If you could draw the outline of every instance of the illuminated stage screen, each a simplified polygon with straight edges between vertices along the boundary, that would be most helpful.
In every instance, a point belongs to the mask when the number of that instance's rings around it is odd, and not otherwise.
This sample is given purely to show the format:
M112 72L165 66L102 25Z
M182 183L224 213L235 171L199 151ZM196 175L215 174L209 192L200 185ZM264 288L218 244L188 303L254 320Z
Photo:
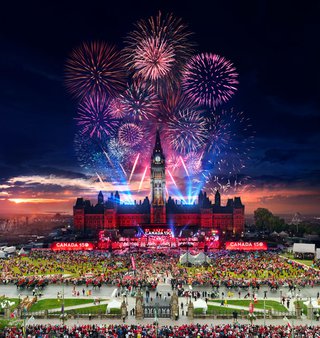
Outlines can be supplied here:
M266 242L226 242L225 244L226 250L248 251L257 251L266 250L268 249L267 244Z
M89 242L55 242L51 244L51 250L58 251L89 251L94 249L94 247L93 243Z

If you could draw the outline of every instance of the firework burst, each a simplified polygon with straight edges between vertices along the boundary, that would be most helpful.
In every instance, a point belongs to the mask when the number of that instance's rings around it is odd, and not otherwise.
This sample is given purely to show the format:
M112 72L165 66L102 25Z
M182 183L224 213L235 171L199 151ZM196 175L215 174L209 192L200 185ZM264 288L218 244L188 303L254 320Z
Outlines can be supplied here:
M116 99L112 99L109 106L110 110L110 114L116 119L123 119L127 115L124 104L122 102L119 98L114 98Z
M216 191L231 195L240 194L248 191L255 186L249 183L250 179L250 176L240 175L223 176L210 173L204 174L205 182L205 187L214 195Z
M75 119L77 120L77 124L80 126L82 135L83 134L89 135L91 138L96 137L100 139L104 136L111 136L115 131L118 125L118 121L114 119L110 112L108 101L105 94L98 95L94 94L83 99L78 108L78 115Z
M216 107L224 102L227 102L237 89L236 86L238 83L238 75L232 63L224 58L218 55L210 53L203 53L195 56L186 64L182 80L182 87L190 98L200 105L205 105L211 107Z
M135 70L137 75L142 77L146 80L156 80L165 76L171 71L174 63L174 49L169 43L164 40L157 37L149 37L142 41L136 48L137 52L135 54L132 59L132 66Z
M142 140L144 136L144 132L142 128L138 125L134 123L123 123L125 124L121 125L118 131L118 136L120 144L121 144L128 147L132 147L136 146L141 143Z
M98 141L80 133L76 133L74 140L74 146L77 158L80 166L93 172L97 171L101 172L101 169L110 167L110 163L103 153L102 145Z
M224 110L219 113L213 114L211 119L208 122L208 141L206 145L207 157L209 165L212 165L215 172L219 172L228 175L232 175L240 172L245 167L245 163L250 159L250 153L253 148L254 142L254 133L252 129L251 121L241 112L235 112L232 108L229 112Z
M179 89L172 91L167 89L161 93L158 115L158 121L162 123L167 123L170 118L171 117L176 114L180 111L189 109L194 110L198 109L193 101L183 92Z
M131 32L126 40L127 45L125 52L128 59L127 64L134 72L134 76L139 76L146 80L150 80L154 82L165 77L174 82L182 68L182 66L192 55L194 45L188 40L191 34L184 23L179 19L170 14L163 16L160 11L155 17L151 17L147 20L142 20L137 22L135 31Z
M206 138L206 119L197 111L186 109L188 110L181 110L176 114L170 117L166 127L165 133L168 138L170 144L174 150L179 152L185 154L191 151L196 151L204 145Z
M202 161L203 153L193 152L189 152L185 157L185 159L184 160L190 174L192 175L196 175L200 173L202 168Z
M113 138L107 143L108 153L111 158L117 161L122 163L125 159L129 152L129 148L124 146L125 145L120 144L119 140L115 138Z
M111 96L115 96L125 88L126 80L126 73L123 58L116 48L107 44L104 42L92 42L88 43L84 43L78 48L73 50L65 65L65 80L66 86L73 96L79 98L83 98L84 96L99 93L106 92Z
M152 90L151 86L141 82L138 83L134 82L126 91L125 93L120 96L119 100L123 108L126 113L126 116L135 120L147 120L155 116L158 110L159 100L156 94Z

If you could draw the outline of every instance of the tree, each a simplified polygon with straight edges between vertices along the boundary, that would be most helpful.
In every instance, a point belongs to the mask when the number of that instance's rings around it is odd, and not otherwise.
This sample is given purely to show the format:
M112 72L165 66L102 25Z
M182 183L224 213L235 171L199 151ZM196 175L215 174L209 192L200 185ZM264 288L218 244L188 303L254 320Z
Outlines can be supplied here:
M268 209L264 208L259 208L254 211L254 215L255 225L257 229L262 230L270 230L270 225L272 222L274 216L273 215Z

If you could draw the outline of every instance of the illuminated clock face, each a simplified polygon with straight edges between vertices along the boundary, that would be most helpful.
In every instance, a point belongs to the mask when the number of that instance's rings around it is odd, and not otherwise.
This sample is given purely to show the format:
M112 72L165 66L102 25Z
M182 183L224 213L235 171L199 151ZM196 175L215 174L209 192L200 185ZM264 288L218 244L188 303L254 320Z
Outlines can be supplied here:
M161 159L159 155L158 154L155 158L156 163L157 162L160 162Z

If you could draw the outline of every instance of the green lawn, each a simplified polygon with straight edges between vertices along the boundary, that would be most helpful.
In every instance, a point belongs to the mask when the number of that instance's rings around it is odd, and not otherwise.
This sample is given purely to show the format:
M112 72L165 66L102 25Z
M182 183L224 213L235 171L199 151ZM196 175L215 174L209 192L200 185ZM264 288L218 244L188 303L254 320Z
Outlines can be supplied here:
M281 256L283 256L290 259L290 260L294 261L298 263L304 264L308 266L312 266L313 264L313 260L305 260L294 258L294 255L289 253L286 253Z
M13 310L17 307L19 300L18 298L2 298L1 297L0 302L7 301L9 301L14 303L11 307L10 305L10 309ZM1 307L0 310L2 312L4 311Z
M286 312L288 311L286 307L284 306L279 302L272 300L266 300L265 302L266 310L270 309L271 308L275 311L282 312ZM249 307L251 300L240 300L242 299L236 300L231 300L227 299L227 305L234 305L238 306ZM264 304L263 300L258 300L258 302L254 304L254 308L260 309L264 309ZM214 300L211 302L220 303L221 303L221 300Z
M105 305L99 305L87 307L71 310L65 310L65 313L72 314L90 314L90 313L94 315L95 314L106 314L107 304L103 304ZM59 312L53 312L56 313L61 313Z
M231 314L235 311L238 312L239 315L241 310L237 309L227 306L229 307L223 306L217 306L209 304L208 307L207 314ZM244 314L248 314L250 312L246 310L242 310ZM202 313L202 311L195 311L195 313ZM202 310L200 309L194 309L197 310Z
M70 314L74 313L74 314L78 313L79 314L90 314L88 313L94 314L99 313L104 314L106 313L107 305L107 304L103 305L99 305L87 307L79 309L73 310L66 310L65 312Z
M29 312L34 312L39 311L52 309L56 308L60 308L62 305L62 300L54 299L42 299L37 302L37 303L33 304L29 310ZM92 303L94 302L94 299L65 299L64 301L65 307L77 305Z

